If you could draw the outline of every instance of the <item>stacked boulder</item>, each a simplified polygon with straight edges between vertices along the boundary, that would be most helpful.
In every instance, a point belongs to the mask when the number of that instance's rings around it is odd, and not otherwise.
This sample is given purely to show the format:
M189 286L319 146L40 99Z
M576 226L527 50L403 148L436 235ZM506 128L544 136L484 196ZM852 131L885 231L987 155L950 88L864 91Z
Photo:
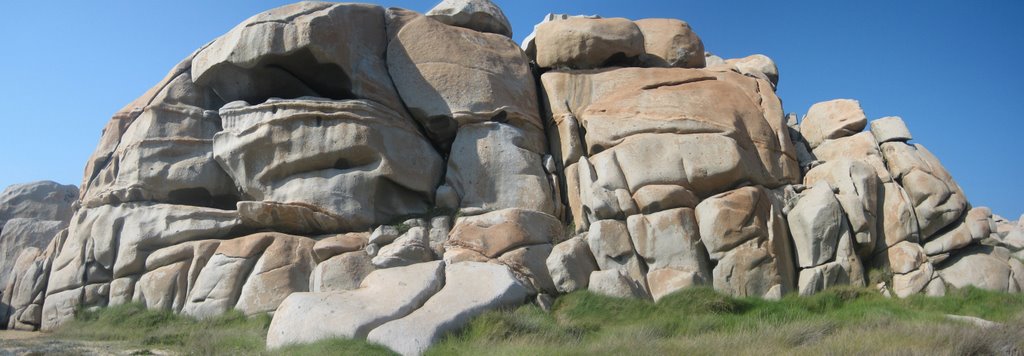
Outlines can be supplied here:
M417 354L484 311L535 301L547 307L554 295L587 289L607 295L657 300L686 287L705 286L739 297L779 298L790 293L808 295L836 285L867 286L869 270L883 270L880 286L896 296L944 294L948 286L1019 292L1024 288L1024 227L969 204L961 189L933 155L913 140L902 120L893 116L869 122L857 101L843 99L814 104L802 119L785 114L778 96L779 68L764 54L726 60L708 53L693 28L681 20L548 15L520 47L511 40L511 27L501 10L488 0L444 0L426 14L374 5L302 2L259 13L182 60L162 82L111 118L86 169L81 191L64 194L62 209L9 214L0 200L0 278L8 278L3 298L12 328L50 330L71 318L75 310L135 302L204 319L235 309L247 314L274 313L266 343L271 348L335 337L366 339L405 354ZM35 229L13 217L42 220ZM17 257L14 247L34 243Z
M669 21L609 19L550 15L536 30L528 44L540 69L551 149L565 175L565 202L578 236L555 247L547 263L560 293L586 288L610 295L657 299L679 288L703 284L733 295L777 298L791 290L805 296L835 285L866 286L869 269L881 269L887 277L885 288L900 297L918 293L943 295L947 284L1017 292L1011 271L1019 261L1008 258L1007 245L990 238L991 213L986 209L971 209L962 192L942 165L923 146L906 143L913 138L899 117L874 120L866 132L868 121L857 100L841 99L815 104L798 124L794 114L784 118L779 99L773 94L779 78L777 66L763 54L724 61L710 54L694 60L652 61L673 47L679 55L704 46L688 26L673 26L675 35L666 37Z
M776 189L798 183L800 175L796 154L773 82L766 74L745 75L732 63L706 68L703 44L684 21L657 19L632 22L626 19L558 18L537 26L534 42L542 86L551 150L564 174L565 200L578 236L556 247L547 262L560 293L585 288L616 296L634 296L657 299L680 288L705 284L741 296L778 297L794 289L796 279L788 231ZM578 269L582 265L595 267L590 271Z

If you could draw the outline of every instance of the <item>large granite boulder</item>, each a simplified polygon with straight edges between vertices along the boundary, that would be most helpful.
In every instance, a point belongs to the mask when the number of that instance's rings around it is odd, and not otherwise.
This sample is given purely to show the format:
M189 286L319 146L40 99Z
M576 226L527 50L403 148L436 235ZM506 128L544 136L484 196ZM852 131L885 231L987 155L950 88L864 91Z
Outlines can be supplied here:
M701 237L708 250L711 260L717 263L713 271L713 285L715 289L735 296L750 296L777 299L796 288L796 278L793 251L786 223L782 213L763 187L754 186L741 188L716 195L703 201L696 207L695 211Z
M432 18L406 10L392 9L387 12L387 31L389 38L387 50L387 67L404 104L433 140L443 147L449 145L459 127L468 124L492 121L505 122L522 129L541 128L536 102L536 89L528 64L529 60L508 36L479 32L461 27L449 26Z

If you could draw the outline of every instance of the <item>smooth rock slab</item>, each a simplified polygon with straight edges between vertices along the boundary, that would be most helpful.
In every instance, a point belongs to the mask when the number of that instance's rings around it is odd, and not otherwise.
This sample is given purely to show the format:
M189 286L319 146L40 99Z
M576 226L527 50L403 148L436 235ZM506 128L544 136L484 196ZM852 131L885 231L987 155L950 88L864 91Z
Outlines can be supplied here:
M295 292L305 292L309 290L309 277L315 266L312 255L313 240L298 236L288 236L283 235L274 237L274 241L263 253L254 266L245 283L241 287L239 299L234 308L248 315L274 311L287 296Z
M601 270L617 270L630 278L635 283L643 285L645 281L641 259L636 253L632 244L626 222L615 220L601 220L592 223L586 238L591 251L598 265Z
M267 349L275 349L289 344L310 343L329 338L339 337L365 339L371 330L385 323L407 315L420 306L445 284L444 262L439 261L374 271L364 279L359 289L348 291L320 293L293 293L276 310L267 335Z
M448 332L458 329L469 323L472 318L489 310L520 305L526 300L528 292L526 287L517 281L506 267L494 264L470 262L465 262L446 266L445 271L445 286L419 309L400 319L386 323L372 330L366 340L384 345L404 355L419 355Z

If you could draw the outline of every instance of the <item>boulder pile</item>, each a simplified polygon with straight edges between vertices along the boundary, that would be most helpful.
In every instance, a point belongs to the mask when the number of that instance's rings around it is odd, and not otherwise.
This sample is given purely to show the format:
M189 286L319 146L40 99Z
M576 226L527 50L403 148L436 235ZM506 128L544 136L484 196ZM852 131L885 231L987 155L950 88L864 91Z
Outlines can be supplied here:
M52 330L73 316L75 310L135 302L204 319L235 308L247 314L274 313L266 343L271 348L335 337L366 339L405 354L417 354L484 311L535 302L547 306L553 296L585 289L613 296L655 300L686 287L707 286L734 296L778 298L790 293L809 295L835 285L868 285L902 298L914 294L943 295L948 288L976 287L1007 292L1024 290L1024 226L973 206L939 160L913 139L904 121L895 116L869 121L857 100L841 99L814 104L801 119L785 113L778 95L779 70L767 55L726 60L708 53L692 27L680 20L548 15L521 47L511 39L511 27L502 11L488 0L445 0L425 14L373 5L303 2L259 13L185 58L155 87L112 117L87 165L81 190L47 184L10 187L0 198L0 282L6 282L0 315L10 328ZM869 283L873 269L884 277Z

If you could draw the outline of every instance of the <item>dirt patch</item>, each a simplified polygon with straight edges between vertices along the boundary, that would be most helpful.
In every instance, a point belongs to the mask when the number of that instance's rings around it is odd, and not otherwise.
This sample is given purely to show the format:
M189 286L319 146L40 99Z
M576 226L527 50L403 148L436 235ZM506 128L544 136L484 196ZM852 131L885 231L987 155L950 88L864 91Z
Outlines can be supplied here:
M169 351L161 350L141 349L121 342L111 341L89 341L56 339L45 333L20 331L0 330L0 356L17 355L172 355Z

